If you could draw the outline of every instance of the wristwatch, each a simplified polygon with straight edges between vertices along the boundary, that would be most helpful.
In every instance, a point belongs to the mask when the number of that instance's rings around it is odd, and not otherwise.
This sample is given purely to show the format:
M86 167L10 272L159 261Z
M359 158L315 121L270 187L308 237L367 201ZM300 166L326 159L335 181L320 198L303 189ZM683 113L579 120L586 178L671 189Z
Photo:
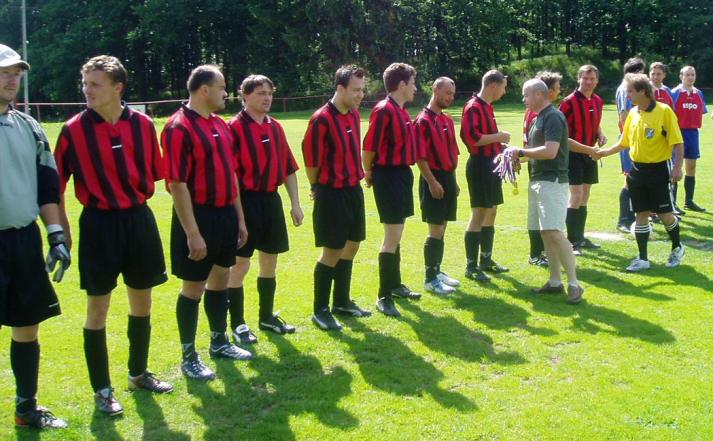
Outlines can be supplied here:
M520 157L520 158L525 156L525 154L524 149L519 149L518 152L518 157Z

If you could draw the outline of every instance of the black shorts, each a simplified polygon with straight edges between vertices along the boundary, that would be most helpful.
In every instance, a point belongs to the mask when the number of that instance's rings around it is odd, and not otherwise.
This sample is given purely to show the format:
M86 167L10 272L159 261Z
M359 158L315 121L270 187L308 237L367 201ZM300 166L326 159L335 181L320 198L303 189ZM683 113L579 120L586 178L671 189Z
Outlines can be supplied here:
M235 264L235 258L238 241L238 220L234 205L223 207L218 207L194 205L193 209L196 222L207 247L207 254L205 258L199 261L195 261L188 258L189 252L186 236L174 209L172 217L171 234L171 259L172 273L182 280L191 281L206 281L213 265L229 268Z
M164 283L167 279L162 243L154 216L148 206L143 205L125 210L101 210L85 207L79 219L79 261L80 287L86 291L88 295L104 295L109 293L116 287L119 274L123 275L124 284L135 289L147 289Z
M669 165L667 161L656 163L640 163L634 162L631 170L626 179L627 185L629 189L633 211L637 213L642 212L649 211L657 213L667 213L673 211L673 204L670 189L670 180Z
M431 170L434 176L444 190L444 195L442 199L436 199L432 197L427 181L421 176L419 180L419 192L421 213L423 222L431 224L441 225L448 221L455 221L457 210L457 186L455 172L452 171L448 172L437 170Z
M288 236L281 198L278 192L267 192L245 191L240 193L248 236L248 240L241 248L236 250L236 255L242 257L251 257L256 249L265 253L274 254L282 253L289 250Z
M35 222L23 228L0 230L0 324L12 327L19 327L35 325L51 317L56 316L61 313L58 299L52 286L45 268L40 231Z
M401 166L395 167L374 165L372 174L374 195L381 224L404 224L406 219L414 214L413 189L413 183L414 179L412 171L409 166Z
M597 161L592 160L588 155L582 153L570 152L569 157L569 185L598 184L598 166Z
M360 185L338 189L318 184L314 189L313 228L316 246L334 249L343 249L347 241L360 242L366 238L366 228L364 198L363 191Z
M501 179L493 172L495 165L492 158L478 155L470 155L466 165L466 176L468 184L471 208L491 208L495 206L500 205L504 203Z

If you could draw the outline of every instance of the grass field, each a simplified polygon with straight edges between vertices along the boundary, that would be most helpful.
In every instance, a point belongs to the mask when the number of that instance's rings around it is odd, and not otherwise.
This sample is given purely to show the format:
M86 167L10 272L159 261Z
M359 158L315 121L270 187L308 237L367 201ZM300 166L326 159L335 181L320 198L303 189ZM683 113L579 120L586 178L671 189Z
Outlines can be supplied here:
M494 258L512 269L485 287L465 280L460 291L444 299L426 294L420 302L398 303L404 317L396 321L378 314L363 320L347 319L342 333L327 334L311 325L312 271L319 251L314 248L307 180L302 170L298 174L306 220L300 228L289 227L292 250L279 258L277 308L299 331L286 338L258 332L257 357L249 363L207 362L217 370L218 379L208 384L185 380L179 369L180 350L174 310L180 282L174 277L154 291L153 328L150 369L177 386L173 395L157 396L126 391L126 327L127 301L122 287L116 290L108 324L111 371L118 398L126 409L124 418L111 420L95 413L82 348L85 294L80 290L76 263L58 288L64 315L43 323L39 401L70 422L68 431L41 433L15 429L12 424L14 382L8 359L10 330L0 329L0 439L187 440L191 439L304 440L522 440L713 440L713 298L713 214L688 214L682 221L682 238L688 246L683 266L671 271L663 267L670 246L662 226L657 226L650 246L651 270L642 274L625 274L622 269L636 253L634 240L615 231L621 177L617 157L606 158L589 207L588 231L603 247L578 259L579 276L586 289L584 302L578 306L566 305L563 297L532 297L528 288L546 281L546 270L527 265L526 193L513 196L507 183L506 200L498 216ZM354 266L353 298L373 310L377 289L377 253L382 234L371 192L366 192L368 232ZM414 288L423 288L422 246L427 230L418 213L408 221L402 246L404 281ZM449 224L443 268L453 276L462 277L465 261L462 237L470 213L465 192L459 200L458 221ZM713 212L713 123L705 118L696 200ZM520 105L495 105L499 125L519 141L523 111ZM309 113L279 114L301 165L300 143ZM171 200L162 185L151 203L168 250ZM256 261L246 281L247 322L257 329ZM208 337L206 317L201 313L197 343L206 361ZM603 123L610 140L616 138L615 110L607 106ZM80 206L70 197L71 217L75 233ZM60 125L46 125L51 139L56 139ZM458 171L460 186L466 188L463 169ZM460 108L450 112L458 119Z

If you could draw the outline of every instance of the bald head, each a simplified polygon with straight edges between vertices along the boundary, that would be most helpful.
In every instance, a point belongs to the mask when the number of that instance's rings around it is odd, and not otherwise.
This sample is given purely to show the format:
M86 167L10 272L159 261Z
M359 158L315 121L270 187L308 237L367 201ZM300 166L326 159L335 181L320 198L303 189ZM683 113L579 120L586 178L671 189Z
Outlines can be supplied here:
M455 96L455 83L451 78L443 76L438 78L433 82L432 89L432 96L429 104L429 108L436 113L451 106Z
M440 89L446 86L451 86L455 87L455 83L452 79L448 77L443 76L438 78L434 81L434 82L432 86L432 90Z
M548 87L544 81L535 78L529 80L524 83L522 91L523 97L523 102L528 109L534 112L538 113L550 103L548 96Z
M539 79L530 79L524 83L523 88L523 92L541 93L547 96L548 88L545 82Z

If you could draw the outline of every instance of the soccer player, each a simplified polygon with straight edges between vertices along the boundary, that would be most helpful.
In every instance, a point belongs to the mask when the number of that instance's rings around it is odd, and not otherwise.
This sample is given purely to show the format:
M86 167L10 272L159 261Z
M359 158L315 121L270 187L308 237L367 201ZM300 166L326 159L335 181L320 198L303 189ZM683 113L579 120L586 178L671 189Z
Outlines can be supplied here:
M630 192L625 183L621 190L619 198L619 217L617 223L617 229L622 232L629 233L631 224L635 221L631 206ZM616 103L619 120L618 124L620 133L623 129L626 118L633 105L627 94L627 88L626 83L623 79L616 91ZM642 59L634 57L627 60L624 66L624 75L631 73L644 73L646 69L646 64ZM620 160L622 173L626 177L631 168L631 160L627 151L620 151Z
M183 355L180 369L188 377L203 380L215 379L215 373L204 364L195 349L195 342L200 300L205 290L205 310L211 333L209 353L212 358L239 359L251 359L251 353L230 343L226 334L228 303L227 290L230 267L235 264L236 250L247 238L236 173L233 135L227 123L214 112L224 109L227 96L225 80L219 68L214 65L200 65L192 71L187 82L190 100L169 118L161 135L168 185L174 204L171 229L171 259L172 273L182 280L181 291L177 299L176 314Z
M321 330L341 330L341 325L334 317L332 313L357 317L368 317L372 313L361 308L351 299L350 291L353 261L366 232L364 197L360 182L364 175L361 162L361 143L359 106L365 95L365 71L356 65L344 65L337 70L334 77L335 93L331 100L315 112L310 119L302 144L305 167L314 201L313 226L316 246L323 249L314 269L314 304L312 320ZM333 300L331 313L329 306L333 281Z
M650 212L656 212L664 225L672 241L672 249L665 267L678 267L686 251L680 240L679 219L672 214L673 207L669 190L669 183L681 180L681 174L683 151L683 140L676 116L671 108L655 100L652 86L647 76L643 74L629 74L625 76L628 97L635 106L627 117L620 140L612 147L600 150L596 156L607 156L629 148L629 153L633 162L631 170L627 177L627 184L631 194L633 208L636 214L635 235L639 254L626 269L629 272L637 272L650 268L647 252L648 241L650 233L649 216ZM672 169L669 164L672 149L676 151L674 164Z
M481 90L468 101L463 109L460 136L467 147L470 155L466 165L466 175L470 197L471 215L464 237L467 262L465 277L481 282L489 282L490 278L484 271L496 273L507 272L507 268L497 264L492 258L495 229L494 225L497 212L497 206L503 203L502 181L493 171L495 167L493 160L503 149L503 144L510 143L510 133L498 130L493 111L492 103L502 98L506 91L507 77L497 70L490 70L483 75ZM477 262L480 249L480 264Z
M424 245L425 275L425 290L440 295L446 295L454 292L461 283L442 272L440 267L444 252L444 237L448 221L455 221L457 210L457 198L460 190L456 180L455 169L457 165L459 153L453 119L444 112L453 102L456 90L454 81L447 77L438 77L432 85L432 95L428 104L419 114L414 122L418 144L417 163L421 173L419 181L419 192L422 220L428 224L428 236Z
M276 287L276 270L278 254L288 251L289 245L281 198L277 190L284 183L291 202L290 212L293 225L298 226L302 224L303 214L299 201L296 173L298 166L291 151L281 124L268 114L272 104L274 84L268 77L261 75L250 75L241 82L240 91L245 107L229 122L236 144L237 171L246 226L248 233L247 241L237 252L237 261L230 271L228 286L231 327L236 344L252 344L258 341L245 322L243 280L250 267L250 260L255 250L259 251L259 275L257 279L257 290L259 298L259 328L281 334L295 333L295 327L286 323L273 309Z
M53 280L60 281L71 260L64 230L60 224L58 175L45 133L34 119L14 109L10 104L15 99L20 87L22 74L31 67L10 47L0 44L0 239L0 326L11 326L10 361L16 384L15 413L15 425L42 429L65 428L68 423L56 417L47 409L37 405L40 347L38 340L39 323L61 313L58 300L47 273L60 263ZM38 214L45 226L50 249L47 259L47 272L42 255L42 241L36 221Z
M396 317L401 316L393 301L393 296L418 300L422 295L412 291L401 282L400 261L400 244L406 218L414 215L413 198L413 174L410 166L416 162L416 144L414 128L408 112L404 107L406 103L413 101L416 90L415 80L417 71L410 65L403 63L393 63L383 72L383 80L388 96L374 106L370 118L368 130L364 140L362 161L367 186L373 186L375 199L380 220L384 229L384 236L379 255L379 291L376 305L378 310L388 316Z
M526 149L517 149L519 157L525 157L532 161L532 175L528 191L528 229L540 228L549 261L550 278L542 287L533 289L534 294L563 293L564 287L561 279L560 268L564 267L568 280L567 303L576 304L582 301L584 291L577 279L575 260L571 245L563 233L566 217L569 168L569 142L566 118L563 113L553 107L548 98L548 87L541 79L530 79L523 86L523 101L527 108L538 115L528 134L528 143Z
M63 226L71 243L64 192L69 178L73 175L75 195L83 207L79 222L79 263L80 287L87 292L87 312L83 332L85 357L96 406L99 411L110 416L120 415L124 410L114 395L109 373L106 324L112 294L121 273L127 290L129 306L127 335L129 340L128 385L130 390L144 389L156 393L172 392L174 386L156 378L147 368L151 328L151 289L167 280L162 244L154 216L147 204L155 189L155 181L163 178L161 156L153 121L145 115L131 109L122 102L128 79L127 71L118 59L112 56L102 55L90 59L81 67L82 89L86 99L87 109L69 119L62 128L55 151L60 180L62 197L60 207Z
M568 130L570 138L569 155L569 185L570 193L568 205L566 222L568 239L572 243L575 255L581 255L581 249L595 249L601 247L584 236L587 214L587 205L590 195L592 185L598 183L598 164L588 155L594 152L595 145L604 145L608 141L600 126L603 106L603 99L593 92L598 83L599 70L593 65L584 65L579 68L577 76L578 82L578 88L562 100L558 108L567 118Z
M539 228L528 229L528 233L530 242L530 256L528 262L529 264L543 267L547 267L548 263L542 238ZM561 90L561 83L562 77L559 73L546 71L542 71L537 74L535 78L542 80L548 87L548 100L552 103L556 102ZM530 109L526 107L523 126L523 145L528 145L528 135L532 124L538 115ZM532 174L532 163L528 160L528 175L531 180Z
M703 114L707 113L706 101L702 92L694 86L696 79L696 69L692 66L684 66L680 72L681 84L672 90L672 96L674 103L674 109L678 119L684 141L685 174L684 180L685 200L684 208L696 212L704 212L707 210L694 202L696 163L700 157L699 140L699 130L702 124Z

